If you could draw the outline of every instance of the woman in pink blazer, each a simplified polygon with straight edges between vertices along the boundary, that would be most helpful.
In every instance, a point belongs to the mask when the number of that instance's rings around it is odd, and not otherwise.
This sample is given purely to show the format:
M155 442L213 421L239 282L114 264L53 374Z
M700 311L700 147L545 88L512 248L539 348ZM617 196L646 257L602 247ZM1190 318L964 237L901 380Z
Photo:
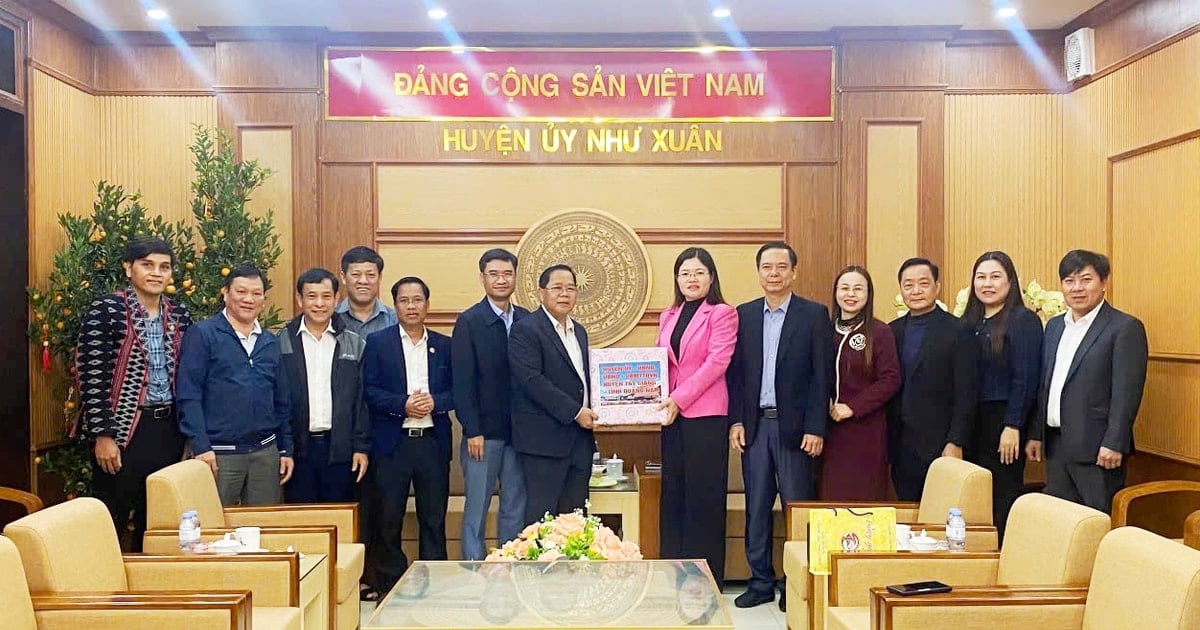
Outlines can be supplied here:
M669 395L659 408L669 412L662 431L662 488L660 508L660 551L663 558L705 558L718 585L723 586L728 455L728 396L725 374L733 353L738 327L738 312L723 301L716 267L709 252L701 248L687 248L675 259L674 305L661 314L657 345L668 349L668 373Z

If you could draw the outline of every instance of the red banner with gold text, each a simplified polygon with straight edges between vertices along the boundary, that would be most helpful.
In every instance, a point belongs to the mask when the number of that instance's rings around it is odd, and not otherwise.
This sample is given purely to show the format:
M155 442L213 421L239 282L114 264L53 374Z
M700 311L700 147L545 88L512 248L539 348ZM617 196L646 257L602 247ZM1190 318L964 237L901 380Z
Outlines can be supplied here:
M829 120L833 118L834 54L832 48L717 50L421 50L329 48L326 52L326 78L327 118L335 119L398 120L671 120L714 121Z

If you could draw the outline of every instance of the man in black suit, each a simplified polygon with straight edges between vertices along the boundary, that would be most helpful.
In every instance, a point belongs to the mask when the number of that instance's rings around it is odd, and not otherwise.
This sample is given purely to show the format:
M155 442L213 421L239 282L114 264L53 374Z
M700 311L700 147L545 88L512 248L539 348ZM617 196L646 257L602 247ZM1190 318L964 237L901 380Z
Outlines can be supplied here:
M1132 428L1142 397L1147 372L1148 344L1143 322L1107 304L1104 297L1111 264L1105 255L1083 250L1074 250L1066 254L1058 268L1068 312L1048 321L1043 344L1043 370L1037 409L1038 417L1032 425L1026 452L1031 461L1040 461L1044 451L1046 457L1047 493L1109 513L1113 496L1126 482L1126 456L1133 452Z
M963 458L963 446L968 443L978 397L978 346L969 327L937 305L940 284L938 266L926 258L910 258L901 265L898 275L902 298L909 312L890 324L900 356L902 372L902 389L890 404L888 413L889 447L893 481L900 501L920 501L926 474L933 461L940 456Z
M745 592L734 601L739 608L751 607L774 600L776 584L772 558L773 505L777 495L783 503L812 498L814 460L822 451L831 394L832 345L833 333L826 307L792 294L797 254L785 242L770 242L761 247L756 256L759 278L765 297L740 305L738 338L727 374L730 402L730 446L741 454L746 498L746 554L752 573Z
M542 308L514 324L509 335L509 359L513 385L512 412L512 444L521 455L527 492L526 524L539 520L546 513L557 514L583 508L588 496L588 482L595 445L592 429L597 416L589 404L588 376L589 370L587 331L570 317L576 303L578 290L574 272L568 265L558 264L547 268L539 276L539 292Z
M525 524L525 482L519 456L511 442L511 381L508 357L508 331L518 321L529 315L529 311L510 302L516 283L517 258L505 249L490 249L479 260L480 276L486 297L462 313L456 321L452 337L455 409L463 434L460 458L465 484L462 536L463 558L469 560L483 560L487 553L484 541L485 525L493 494L499 481L498 535L501 543L516 538Z
M408 560L401 547L401 537L410 485L414 488L419 529L419 559L424 560L447 560L445 521L448 501L452 435L449 414L453 407L451 338L425 328L430 289L419 277L404 277L390 288L400 324L369 335L363 357L364 397L371 414L372 436L371 470L377 490L376 530L369 553L375 560L379 593L388 593L408 567Z

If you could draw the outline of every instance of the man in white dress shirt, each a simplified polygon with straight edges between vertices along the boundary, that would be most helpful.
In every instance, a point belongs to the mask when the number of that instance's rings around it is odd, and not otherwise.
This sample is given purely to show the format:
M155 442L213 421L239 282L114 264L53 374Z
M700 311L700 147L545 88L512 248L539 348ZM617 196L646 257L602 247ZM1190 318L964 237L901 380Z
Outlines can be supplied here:
M597 417L590 404L588 338L583 326L571 319L578 295L575 275L570 266L559 264L545 269L538 280L541 308L513 324L509 338L510 371L513 380L512 417L512 444L521 456L526 483L526 523L533 523L547 513L562 514L583 507L588 497L588 482L595 445L592 429Z
M371 443L369 417L362 399L361 362L365 345L363 338L342 326L334 311L340 282L330 270L316 268L305 271L296 281L297 305L302 313L290 322L280 336L282 360L288 372L292 404L292 428L295 456L295 470L285 489L286 500L290 503L347 502L354 500L354 487L366 474Z
M1036 417L1025 452L1032 462L1046 456L1047 493L1109 513L1113 495L1125 484L1126 457L1134 451L1132 427L1141 401L1147 372L1148 344L1143 322L1114 308L1104 300L1111 265L1105 255L1084 250L1072 250L1060 261L1059 272L1068 312L1049 321L1043 343L1043 372Z
M376 507L376 532L367 551L375 560L377 576L376 591L387 594L407 568L408 559L401 548L401 535L410 485L414 491L419 530L419 559L424 560L447 560L445 525L449 488L449 470L452 440L449 413L453 407L450 337L425 328L430 289L421 278L405 277L394 283L391 291L400 325L369 335L363 361L364 396L372 418L372 440L371 469L379 495Z

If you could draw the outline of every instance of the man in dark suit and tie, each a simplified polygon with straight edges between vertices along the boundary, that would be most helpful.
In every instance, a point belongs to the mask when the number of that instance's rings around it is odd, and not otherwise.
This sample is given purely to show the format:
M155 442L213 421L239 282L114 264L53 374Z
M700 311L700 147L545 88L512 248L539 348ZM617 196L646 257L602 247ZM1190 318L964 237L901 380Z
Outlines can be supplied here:
M902 263L898 275L902 299L909 310L905 315L890 323L900 355L902 374L902 390L891 402L888 413L889 447L893 481L900 501L919 501L923 493L925 478L931 463L941 455L963 459L963 446L968 444L978 396L978 345L973 338L973 331L960 320L936 305L941 288L938 266L926 258L911 258Z
M518 321L529 315L529 311L512 303L511 296L516 286L517 257L505 249L490 249L479 260L480 276L486 297L457 317L452 336L455 410L463 435L460 458L465 484L462 536L463 558L469 560L483 560L487 553L484 542L485 526L490 505L499 481L498 535L501 543L516 538L525 524L525 481L519 455L511 443L511 380L508 356L509 329Z
M391 287L399 325L369 335L363 357L363 392L371 415L373 432L370 470L378 489L377 530L370 550L377 568L379 593L388 593L409 565L400 544L410 484L414 488L419 529L419 559L424 560L447 560L445 524L449 490L449 466L451 458L451 430L449 413L453 407L450 338L424 327L430 290L420 278L406 276Z
M784 242L770 242L762 246L755 257L764 297L738 306L739 326L737 342L727 373L730 401L730 446L741 454L746 498L746 554L752 573L745 592L735 600L735 605L744 609L774 600L776 584L772 558L773 505L777 495L783 503L812 498L814 459L821 454L830 405L833 331L826 307L792 294L797 254Z
M527 506L524 520L527 524L539 520L546 513L557 514L583 508L588 496L588 482L595 445L592 429L597 416L590 406L588 382L589 366L587 334L583 327L569 317L576 304L578 290L574 272L567 264L556 264L541 272L538 284L542 307L513 325L509 337L509 356L512 381L512 444L521 455L526 484Z
M1147 373L1148 345L1143 322L1109 305L1104 298L1111 265L1105 255L1083 250L1072 250L1060 261L1059 272L1068 312L1048 321L1043 344L1043 371L1035 421L1025 450L1030 460L1039 461L1046 454L1046 493L1109 513L1114 494L1126 483L1126 456L1133 452L1132 428L1141 402Z

